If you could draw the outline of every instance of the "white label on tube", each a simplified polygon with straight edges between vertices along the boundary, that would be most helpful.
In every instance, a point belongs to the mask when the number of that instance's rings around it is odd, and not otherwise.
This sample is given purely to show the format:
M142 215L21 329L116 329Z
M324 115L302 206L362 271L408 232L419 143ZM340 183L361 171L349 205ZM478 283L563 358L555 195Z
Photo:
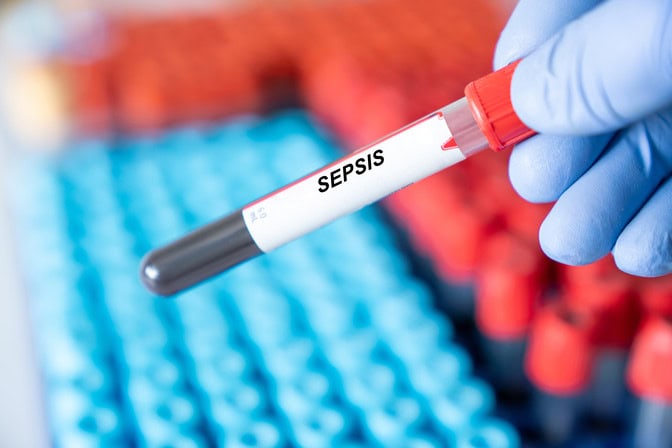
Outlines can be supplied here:
M243 217L248 230L259 249L268 252L340 217L353 212L419 180L461 161L465 158L459 149L442 150L442 145L452 136L441 113L436 113L420 120L400 131L331 164L243 208Z

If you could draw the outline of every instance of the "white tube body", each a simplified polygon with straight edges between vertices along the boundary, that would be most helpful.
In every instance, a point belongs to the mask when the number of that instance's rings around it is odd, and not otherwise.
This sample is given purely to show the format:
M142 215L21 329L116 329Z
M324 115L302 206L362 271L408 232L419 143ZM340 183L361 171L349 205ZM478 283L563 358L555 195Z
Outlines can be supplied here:
M340 217L353 212L415 182L466 159L459 148L445 149L441 148L452 136L443 114L436 112L297 181L246 206L242 211L244 221L251 236L261 251L268 252L318 228Z

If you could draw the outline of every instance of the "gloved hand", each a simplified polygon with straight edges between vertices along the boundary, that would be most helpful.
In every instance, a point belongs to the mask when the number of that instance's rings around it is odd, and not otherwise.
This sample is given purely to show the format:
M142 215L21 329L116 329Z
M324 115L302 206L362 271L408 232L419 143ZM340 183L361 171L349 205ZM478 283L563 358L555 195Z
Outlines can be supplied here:
M672 76L672 1L666 0L520 0L500 38L495 57L496 69L524 56L513 76L511 90L512 104L523 122L540 134L516 146L510 158L509 173L512 184L520 195L531 202L557 201L540 228L540 242L543 250L553 259L568 264L585 264L595 261L611 251L619 268L628 273L643 276L658 276L672 271Z

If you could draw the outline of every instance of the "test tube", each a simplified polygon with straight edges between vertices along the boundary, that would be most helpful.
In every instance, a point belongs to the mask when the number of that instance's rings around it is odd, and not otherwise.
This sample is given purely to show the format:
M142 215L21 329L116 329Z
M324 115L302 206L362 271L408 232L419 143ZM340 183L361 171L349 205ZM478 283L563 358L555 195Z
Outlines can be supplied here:
M573 310L564 303L558 302L542 308L536 315L530 332L528 349L525 358L525 370L531 382L535 387L534 404L539 425L546 440L553 444L565 444L576 434L580 419L584 412L586 395L590 381L593 357L592 337L593 325L592 316Z
M636 336L627 370L627 380L631 389L638 398L638 412L634 422L633 435L633 446L641 448L667 447L672 446L672 383L670 375L672 371L672 322L669 316L653 315L647 318Z
M609 424L620 424L625 417L624 412L627 408L626 403L628 396L625 381L625 373L628 354L639 319L639 312L633 291L630 279L614 267L613 271L589 276L579 283L573 283L564 297L572 306L592 314L595 320L594 341L594 364L589 396L589 411L596 420ZM581 270L581 267L569 267L564 270Z
M540 301L544 287L545 261L542 254L525 241L509 233L502 232L489 241L484 253L482 267L476 279L476 322L482 334L482 343L489 373L495 385L508 395L518 396L525 392L527 384L523 369L523 361L527 340L527 333L532 320L534 310Z
M187 288L253 257L269 252L344 215L351 213L419 180L457 163L487 148L499 151L535 134L516 117L510 99L510 85L516 62L467 85L465 97L351 154L243 207L235 212L147 255L141 264L141 278L149 289L161 295L170 295Z

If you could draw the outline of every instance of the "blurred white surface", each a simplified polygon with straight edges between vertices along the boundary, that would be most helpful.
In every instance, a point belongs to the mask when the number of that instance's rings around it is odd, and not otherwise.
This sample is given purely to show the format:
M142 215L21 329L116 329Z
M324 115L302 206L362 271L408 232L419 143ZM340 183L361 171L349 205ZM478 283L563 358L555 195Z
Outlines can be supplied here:
M44 447L49 445L47 435L40 381L31 338L28 304L23 290L10 222L5 185L3 181L6 177L8 168L6 151L0 148L0 283L2 290L0 297L0 374L0 447L12 447L21 448Z

